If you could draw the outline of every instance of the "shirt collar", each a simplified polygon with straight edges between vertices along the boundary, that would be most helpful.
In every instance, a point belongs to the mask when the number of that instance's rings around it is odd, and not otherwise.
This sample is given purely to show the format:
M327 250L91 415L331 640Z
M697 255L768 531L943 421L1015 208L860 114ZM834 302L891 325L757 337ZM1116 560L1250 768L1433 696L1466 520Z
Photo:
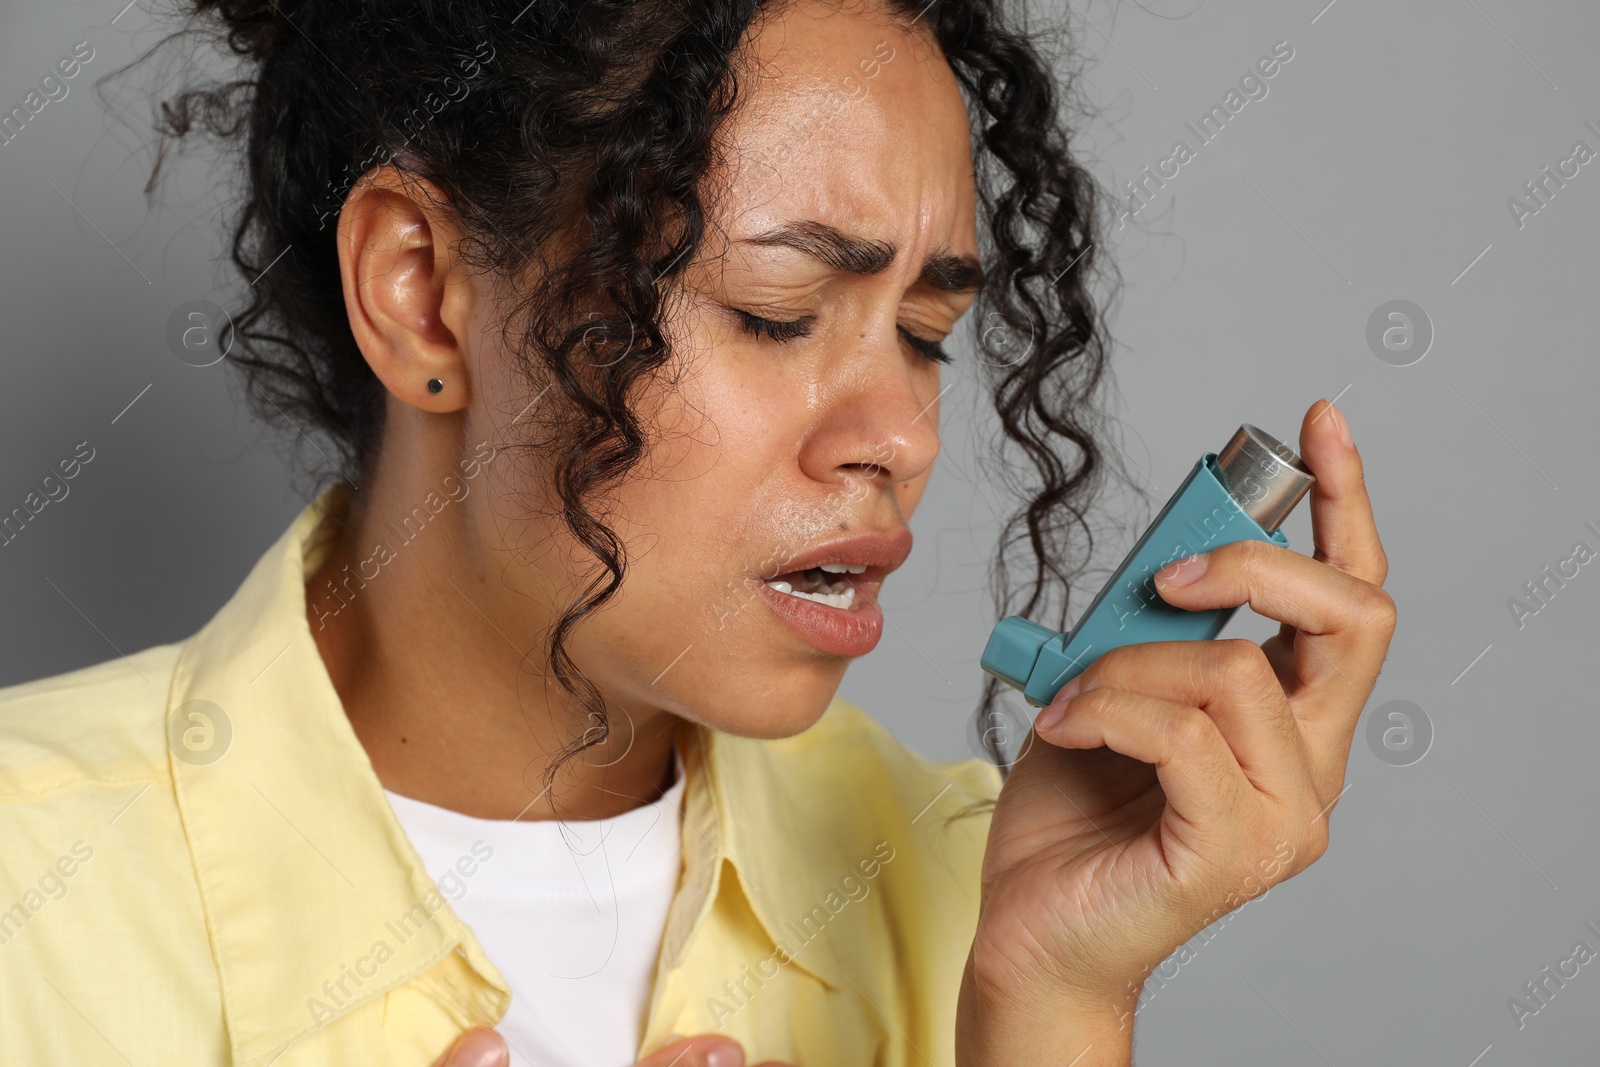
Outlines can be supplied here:
M169 745L175 791L205 909L235 1063L257 1067L335 1018L445 961L447 970L426 981L463 1028L494 1024L510 1005L511 991L468 927L455 918L399 824L327 673L305 613L305 581L326 555L332 518L348 509L350 488L341 482L321 491L263 555L229 601L184 646L175 669L167 716L175 731L210 728L223 755L209 763L178 757L182 744ZM662 965L672 967L723 890L741 896L773 943L816 978L837 988L848 980L840 945L825 937L802 945L792 926L816 907L853 861L870 851L871 814L826 803L817 790L837 792L843 783L819 780L789 755L794 743L749 741L684 724L678 736L686 776L683 839L685 873L663 931ZM376 965L371 961L379 941L393 951ZM724 860L735 878L724 884Z
M326 552L322 520L348 503L348 487L337 483L308 505L258 562L230 600L185 645L176 665L168 706L169 737L195 728L223 753L211 763L179 756L183 743L169 744L174 787L206 913L234 1060L243 1067L267 1063L289 1045L357 1006L452 956L471 973L442 979L458 991L445 1005L466 1027L500 1019L510 1001L509 987L468 930L450 911L396 819L326 671L305 614L305 580ZM381 941L392 951L374 953Z
M847 969L836 938L808 938L794 924L808 917L831 887L822 883L841 874L832 869L848 862L843 841L858 834L839 835L829 819L807 816L821 815L825 805L810 805L810 792L817 786L793 759L785 759L781 744L746 740L698 727L685 729L681 734L686 764L701 774L691 774L685 802L683 839L687 888L706 881L709 897L735 893L754 916L775 950L782 949L783 957L833 989L845 986ZM687 935L689 925L670 918L662 952L664 966L672 966L687 946L677 943L674 935ZM696 864L710 868L710 879L695 879ZM732 885L722 884L729 871L733 877Z

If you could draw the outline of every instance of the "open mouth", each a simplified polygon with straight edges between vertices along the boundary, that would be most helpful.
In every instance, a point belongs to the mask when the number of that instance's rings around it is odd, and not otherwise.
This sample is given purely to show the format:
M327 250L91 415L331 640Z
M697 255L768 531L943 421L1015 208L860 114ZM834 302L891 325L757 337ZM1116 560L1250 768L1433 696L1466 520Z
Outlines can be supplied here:
M869 569L864 565L825 564L815 567L782 573L764 581L767 586L780 593L843 610L852 610L856 602L856 588L851 580L852 576L863 574Z

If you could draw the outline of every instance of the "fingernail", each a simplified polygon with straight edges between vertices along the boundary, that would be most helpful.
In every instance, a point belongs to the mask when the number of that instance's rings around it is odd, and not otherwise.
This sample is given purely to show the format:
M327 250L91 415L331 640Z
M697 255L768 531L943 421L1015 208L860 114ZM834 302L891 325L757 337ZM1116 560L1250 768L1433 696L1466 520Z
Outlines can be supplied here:
M1081 686L1081 677L1075 677L1058 692L1036 719L1036 730L1041 733L1050 732L1060 725L1066 714L1066 705L1079 693Z
M735 1043L719 1044L707 1052L705 1062L707 1067L743 1067L745 1058L741 1046Z
M1204 574L1209 556L1197 553L1173 562L1156 573L1156 578L1162 585L1170 587L1182 587L1191 584Z
M1342 443L1347 447L1352 446L1353 442L1350 428L1342 410L1329 401L1334 414Z

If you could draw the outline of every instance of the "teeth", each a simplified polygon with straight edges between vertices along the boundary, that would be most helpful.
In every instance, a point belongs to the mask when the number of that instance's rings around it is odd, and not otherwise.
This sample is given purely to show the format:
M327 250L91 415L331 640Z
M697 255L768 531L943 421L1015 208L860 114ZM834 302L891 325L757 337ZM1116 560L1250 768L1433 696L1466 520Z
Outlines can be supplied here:
M819 569L829 573L840 573L859 574L864 572L868 568L864 565L849 565L834 563L826 563L819 565Z
M848 610L852 607L855 596L855 588L846 584L841 592L803 592L794 590L790 583L782 581L768 581L767 584L776 591L836 608ZM839 587L829 586L830 591Z

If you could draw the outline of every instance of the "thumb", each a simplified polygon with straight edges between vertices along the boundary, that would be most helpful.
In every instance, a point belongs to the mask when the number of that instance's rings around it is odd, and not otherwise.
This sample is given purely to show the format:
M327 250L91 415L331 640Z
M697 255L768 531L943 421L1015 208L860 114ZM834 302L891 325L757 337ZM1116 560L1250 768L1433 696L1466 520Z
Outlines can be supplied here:
M503 1038L492 1029L476 1028L464 1033L435 1063L432 1067L510 1067L509 1050Z
M741 1046L731 1038L713 1035L700 1035L673 1041L637 1063L634 1067L744 1067L745 1057Z

